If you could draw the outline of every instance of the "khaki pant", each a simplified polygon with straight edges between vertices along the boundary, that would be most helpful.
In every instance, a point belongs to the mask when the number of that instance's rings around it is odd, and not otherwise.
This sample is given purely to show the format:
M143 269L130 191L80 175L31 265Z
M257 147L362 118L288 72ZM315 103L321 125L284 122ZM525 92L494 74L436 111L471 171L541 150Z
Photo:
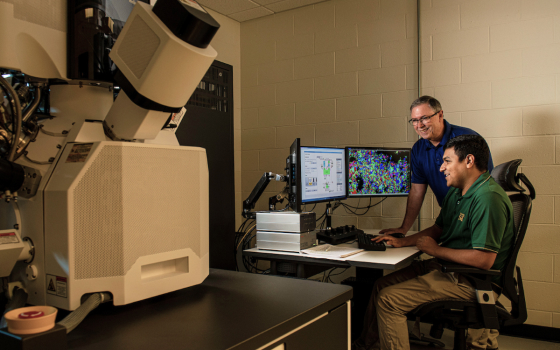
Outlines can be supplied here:
M364 321L364 328L360 337L354 344L355 349L410 350L406 314L421 304L437 300L450 298L472 300L476 299L474 290L468 282L460 274L458 281L454 276L438 271L438 263L433 259L424 261L416 261L408 267L390 274L380 279L375 283ZM469 329L467 340L470 347L474 349L494 349L498 347L497 340L498 330Z

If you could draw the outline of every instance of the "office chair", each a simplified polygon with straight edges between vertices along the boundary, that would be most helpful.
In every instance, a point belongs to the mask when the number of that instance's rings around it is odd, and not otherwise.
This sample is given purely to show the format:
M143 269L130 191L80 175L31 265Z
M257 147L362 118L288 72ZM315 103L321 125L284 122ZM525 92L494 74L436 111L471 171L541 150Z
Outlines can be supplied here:
M527 312L520 268L516 264L517 257L526 232L532 207L532 201L535 197L534 187L523 173L516 174L517 168L523 160L517 159L499 165L492 171L491 175L498 184L507 192L518 192L509 195L513 208L515 234L511 249L502 273L498 270L484 270L469 266L452 263L438 259L442 266L442 272L455 272L460 273L468 279L476 290L477 300L456 300L452 299L440 300L423 304L410 312L407 316L410 321L419 318L423 322L431 323L430 337L441 339L444 327L454 331L454 350L466 350L466 332L468 328L477 329L483 328L490 329L498 329L505 326L518 325L524 323L527 318ZM494 302L493 289L498 295L502 294L510 300L512 308L510 313L498 301ZM501 275L503 290L491 283L491 277ZM526 190L520 186L519 181L523 182L529 191L529 195L522 193ZM433 339L426 338L419 340L437 344Z

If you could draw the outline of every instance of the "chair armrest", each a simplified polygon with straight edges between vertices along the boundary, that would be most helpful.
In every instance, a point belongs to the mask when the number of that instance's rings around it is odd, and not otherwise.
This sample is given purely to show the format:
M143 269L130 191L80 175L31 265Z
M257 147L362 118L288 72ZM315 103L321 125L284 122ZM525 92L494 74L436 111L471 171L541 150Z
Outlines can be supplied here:
M485 270L470 266L449 262L438 258L438 262L440 263L442 272L455 272L459 273L467 279L471 284L474 287L478 305L482 314L483 322L486 329L499 329L500 326L496 308L495 307L495 300L491 281L492 277L501 275L501 270Z
M475 274L484 275L497 276L501 275L501 270L485 270L470 266L451 262L446 261L441 259L437 259L438 263L442 266L441 267L442 272L454 272L466 274Z

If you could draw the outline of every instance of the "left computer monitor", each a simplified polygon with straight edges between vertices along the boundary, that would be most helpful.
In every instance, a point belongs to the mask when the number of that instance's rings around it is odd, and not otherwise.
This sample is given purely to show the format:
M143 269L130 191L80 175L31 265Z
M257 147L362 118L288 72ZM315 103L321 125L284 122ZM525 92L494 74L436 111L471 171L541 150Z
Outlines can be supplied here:
M335 200L345 199L347 195L345 183L346 174L345 170L346 158L345 150L339 148L317 147L309 147L301 146L300 151L301 197L301 204L324 202Z

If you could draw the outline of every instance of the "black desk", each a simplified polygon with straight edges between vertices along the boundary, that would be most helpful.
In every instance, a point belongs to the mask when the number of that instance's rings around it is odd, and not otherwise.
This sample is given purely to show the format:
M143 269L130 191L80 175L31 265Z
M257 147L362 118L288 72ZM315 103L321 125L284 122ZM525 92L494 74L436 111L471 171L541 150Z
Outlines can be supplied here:
M211 350L236 349L274 349L278 344L286 343L290 350L318 348L325 349L348 349L349 311L348 302L352 297L352 289L347 286L322 283L288 278L211 269L209 276L202 284L129 305L117 307L102 305L85 319L68 337L68 349L140 350L195 349ZM314 320L316 320L295 333L289 333Z

